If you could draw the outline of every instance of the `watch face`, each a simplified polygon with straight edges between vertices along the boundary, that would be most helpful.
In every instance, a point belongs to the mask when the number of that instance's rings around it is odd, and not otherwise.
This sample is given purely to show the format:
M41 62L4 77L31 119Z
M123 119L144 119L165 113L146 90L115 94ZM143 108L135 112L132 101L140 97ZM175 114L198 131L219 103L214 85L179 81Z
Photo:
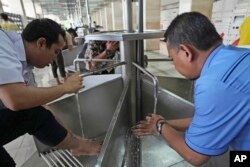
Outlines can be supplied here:
M111 51L109 50L107 50L105 51L106 55L110 56L111 55Z
M157 130L160 134L161 130L161 124L160 120L157 124Z
M157 130L161 135L162 126L165 122L166 124L166 120L162 119L161 121L160 119L157 123Z

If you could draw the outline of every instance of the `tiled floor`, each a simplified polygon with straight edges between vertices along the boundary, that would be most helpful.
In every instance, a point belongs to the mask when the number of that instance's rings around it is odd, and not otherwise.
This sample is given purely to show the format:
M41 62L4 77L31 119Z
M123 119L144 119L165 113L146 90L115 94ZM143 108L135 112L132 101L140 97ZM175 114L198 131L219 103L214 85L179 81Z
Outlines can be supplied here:
M21 136L15 140L11 142L4 146L5 148L11 156L15 161L16 162L16 166L19 167L26 161L30 158L30 156L34 154L36 151L35 145L33 139L33 137L27 134Z
M164 61L160 62L158 61L156 62L149 62L148 65L147 70L153 74L157 76L161 76L176 77L182 78L183 76L180 75L175 69L172 61ZM162 52L156 51L151 51L153 52L148 52L144 53L148 56L148 59L167 58L169 58L166 55L161 53Z
M15 161L18 167L22 166L22 164L30 158L36 151L35 145L33 139L33 137L27 134L25 135L20 137L4 146L6 149L8 151ZM170 61L166 62L149 62L147 69L148 70L155 75L160 76L181 77L182 77L174 68L173 63ZM46 87L54 85L56 85L56 83L55 79L53 79L52 73L50 67L47 67L43 69L34 69L34 73L35 75L36 81L40 87ZM144 53L147 55L149 59L152 58L167 58L166 54L167 52L165 48L165 43L161 43L161 47L160 51L146 52Z

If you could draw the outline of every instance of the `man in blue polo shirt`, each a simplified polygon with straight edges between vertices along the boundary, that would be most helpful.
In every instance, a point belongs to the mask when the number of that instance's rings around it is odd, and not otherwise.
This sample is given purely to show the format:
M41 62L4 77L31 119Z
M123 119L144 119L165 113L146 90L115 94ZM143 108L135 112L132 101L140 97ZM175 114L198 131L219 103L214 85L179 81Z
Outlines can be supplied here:
M153 134L154 135L161 134L173 149L177 151L185 160L194 165L199 165L203 164L212 156L220 155L224 153L230 148L234 150L250 150L250 76L250 50L231 46L226 46L222 44L222 40L212 24L204 15L196 12L191 12L178 15L172 22L166 31L165 35L169 55L173 60L175 67L181 74L189 79L195 80L194 102L195 110L193 118L166 121L162 116L154 114L150 117L146 117L147 121L142 121L134 132L135 135L140 136ZM181 130L185 131L185 137L178 134L176 130Z
M92 141L84 140L76 136L58 123L53 114L41 106L64 95L64 94L76 92L82 88L82 80L78 73L70 76L64 84L52 87L42 88L36 87L32 71L33 66L38 68L42 68L49 64L57 55L64 46L64 32L59 24L49 19L36 19L29 23L23 31L21 36L15 32L5 32L0 30L0 109L0 166L7 167L15 166L15 162L6 151L3 146L9 142L26 133L33 135L43 143L54 147L71 149L74 155L94 155L98 153L100 149L100 143Z

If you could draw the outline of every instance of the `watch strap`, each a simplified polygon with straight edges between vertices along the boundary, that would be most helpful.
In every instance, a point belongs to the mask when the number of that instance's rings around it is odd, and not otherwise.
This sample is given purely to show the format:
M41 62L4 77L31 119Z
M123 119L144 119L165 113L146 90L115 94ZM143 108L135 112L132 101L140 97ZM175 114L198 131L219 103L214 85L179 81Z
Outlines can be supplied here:
M163 124L167 123L168 122L164 119L159 119L156 123L156 128L159 134L163 133L162 132L162 128Z
M109 57L111 57L113 54L114 53L110 50L106 49L105 52L105 54Z

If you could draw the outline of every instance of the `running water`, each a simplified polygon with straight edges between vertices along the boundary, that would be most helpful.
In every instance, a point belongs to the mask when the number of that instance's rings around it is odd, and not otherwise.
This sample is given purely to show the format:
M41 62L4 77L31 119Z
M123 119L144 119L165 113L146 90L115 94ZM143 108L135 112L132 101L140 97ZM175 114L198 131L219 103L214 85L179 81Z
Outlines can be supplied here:
M79 101L79 94L77 93L75 94L77 105L78 114L80 123L81 133L81 137L84 137L83 129L83 125L81 113L81 109Z

